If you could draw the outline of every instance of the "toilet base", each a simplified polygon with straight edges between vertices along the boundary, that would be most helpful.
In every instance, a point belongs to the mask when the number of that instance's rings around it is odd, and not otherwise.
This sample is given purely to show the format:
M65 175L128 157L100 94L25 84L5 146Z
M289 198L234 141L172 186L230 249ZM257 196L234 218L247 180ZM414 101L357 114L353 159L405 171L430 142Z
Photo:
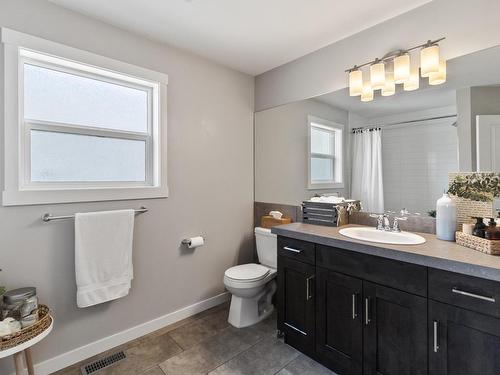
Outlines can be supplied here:
M244 298L232 295L228 321L231 325L237 328L247 327L255 324L266 318L273 312L274 308L272 302L272 298L277 288L275 280L271 280L259 294L251 298Z

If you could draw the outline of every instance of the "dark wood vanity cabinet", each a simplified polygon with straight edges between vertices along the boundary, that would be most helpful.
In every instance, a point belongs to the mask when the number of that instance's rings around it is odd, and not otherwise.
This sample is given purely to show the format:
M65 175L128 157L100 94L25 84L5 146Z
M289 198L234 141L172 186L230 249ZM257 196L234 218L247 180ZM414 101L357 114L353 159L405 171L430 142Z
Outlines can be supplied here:
M278 315L278 330L282 332L285 336L287 343L304 353L313 356L314 354L315 314L315 266L295 259L296 254L301 254L292 252L293 256L290 257L281 255L278 258L278 291L277 295ZM295 242L291 249L302 251L299 245ZM285 240L282 244L282 248L291 244Z
M363 332L363 287L362 280L354 277L317 267L316 272L316 353L321 362L340 374L362 374Z
M364 309L363 348L364 369L363 374L368 375L394 375L398 374L419 375L427 374L427 299L416 295L364 281L363 286Z
M500 375L500 283L439 270L429 269L429 294L432 299L429 303L428 317L429 359L429 375Z
M500 375L500 283L336 248L278 236L278 329L284 333L285 342L317 360L340 375Z
M429 375L500 375L500 319L461 308L430 300L429 307Z

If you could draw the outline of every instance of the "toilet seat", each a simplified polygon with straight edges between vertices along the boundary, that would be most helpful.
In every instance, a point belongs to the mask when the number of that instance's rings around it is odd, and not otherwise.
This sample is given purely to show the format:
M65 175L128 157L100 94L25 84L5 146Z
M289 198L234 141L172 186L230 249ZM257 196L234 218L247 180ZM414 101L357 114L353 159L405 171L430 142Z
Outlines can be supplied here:
M225 278L235 281L239 283L243 283L247 282L252 283L264 279L270 273L270 269L262 265L253 263L241 265L235 266L230 268L225 271Z

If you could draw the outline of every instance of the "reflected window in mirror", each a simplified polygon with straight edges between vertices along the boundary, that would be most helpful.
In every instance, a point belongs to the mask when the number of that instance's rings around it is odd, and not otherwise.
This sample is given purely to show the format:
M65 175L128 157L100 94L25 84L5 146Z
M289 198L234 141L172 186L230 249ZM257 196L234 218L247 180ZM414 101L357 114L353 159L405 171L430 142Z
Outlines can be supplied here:
M309 137L308 142L308 189L340 188L344 187L343 178L343 137L344 125L335 123L327 120L312 116L308 116Z

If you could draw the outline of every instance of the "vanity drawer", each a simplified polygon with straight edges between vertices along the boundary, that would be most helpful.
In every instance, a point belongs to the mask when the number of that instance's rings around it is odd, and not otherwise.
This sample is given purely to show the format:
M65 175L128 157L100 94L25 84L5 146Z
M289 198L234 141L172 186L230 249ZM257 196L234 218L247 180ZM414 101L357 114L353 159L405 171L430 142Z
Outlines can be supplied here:
M317 265L329 269L379 284L422 296L427 296L427 269L426 267L384 258L380 257L332 247L317 245L316 252Z
M287 257L303 262L315 265L315 244L308 242L290 238L279 236L278 239L278 255Z
M500 282L483 279L435 269L429 269L429 297L435 300L489 315L500 318Z

